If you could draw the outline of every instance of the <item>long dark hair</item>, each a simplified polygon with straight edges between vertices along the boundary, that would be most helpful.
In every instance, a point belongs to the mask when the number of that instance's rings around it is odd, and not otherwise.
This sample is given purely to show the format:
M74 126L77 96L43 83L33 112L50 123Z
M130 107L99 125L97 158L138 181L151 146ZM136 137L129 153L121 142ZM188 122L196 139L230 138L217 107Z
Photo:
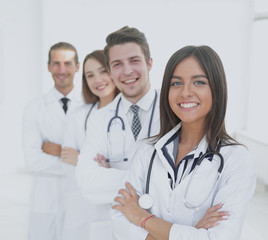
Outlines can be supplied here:
M170 58L166 66L163 79L160 97L160 133L156 136L156 140L158 140L173 128L181 121L173 112L169 104L169 100L168 100L171 78L176 67L180 62L189 57L195 58L205 73L208 79L212 94L212 107L206 119L204 132L205 132L211 150L216 150L219 140L222 145L231 145L239 143L227 134L225 126L225 118L227 103L227 86L225 72L221 61L218 55L214 50L207 46L187 46L175 52Z

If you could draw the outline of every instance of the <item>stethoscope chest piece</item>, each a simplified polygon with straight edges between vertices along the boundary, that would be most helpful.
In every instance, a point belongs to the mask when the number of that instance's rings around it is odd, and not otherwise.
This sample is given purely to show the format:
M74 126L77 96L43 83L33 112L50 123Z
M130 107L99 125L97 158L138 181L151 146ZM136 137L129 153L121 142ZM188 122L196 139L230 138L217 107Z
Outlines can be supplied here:
M152 208L153 204L153 199L150 194L144 194L142 195L141 195L138 202L139 202L140 207L147 210L151 208Z

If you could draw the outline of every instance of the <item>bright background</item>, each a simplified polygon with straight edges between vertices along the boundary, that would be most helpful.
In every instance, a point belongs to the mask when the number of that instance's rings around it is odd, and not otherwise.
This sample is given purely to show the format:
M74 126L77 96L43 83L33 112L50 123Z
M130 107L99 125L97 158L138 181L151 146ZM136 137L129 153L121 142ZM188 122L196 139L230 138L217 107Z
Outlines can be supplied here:
M53 82L47 70L47 56L50 46L59 41L66 41L71 43L77 48L81 64L86 54L96 49L102 49L105 44L105 38L109 33L126 25L135 27L144 32L149 43L153 60L153 68L150 74L151 84L156 88L160 88L165 64L173 52L186 45L209 45L219 54L225 67L228 84L229 99L227 116L226 120L229 133L247 145L256 157L258 168L258 187L254 198L251 203L242 240L253 239L259 240L268 239L268 230L260 223L268 221L268 202L267 197L268 187L268 126L268 111L265 105L268 86L268 76L266 71L268 64L268 1L262 0L120 0L0 0L0 154L0 240L26 240L28 222L28 208L31 183L31 175L25 168L21 143L21 123L24 106L30 99L48 91L52 87ZM81 86L81 70L75 80L78 90Z

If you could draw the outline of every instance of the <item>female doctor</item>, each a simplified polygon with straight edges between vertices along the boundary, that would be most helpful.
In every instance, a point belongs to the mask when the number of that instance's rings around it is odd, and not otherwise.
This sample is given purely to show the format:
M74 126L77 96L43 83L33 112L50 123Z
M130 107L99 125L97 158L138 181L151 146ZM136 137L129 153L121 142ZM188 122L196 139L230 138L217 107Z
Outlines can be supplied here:
M136 161L128 176L125 189L119 189L119 195L115 199L116 203L113 207L114 235L116 239L138 239L173 239L183 239L194 240L199 239L239 240L247 205L254 192L256 179L256 172L255 163L246 148L228 135L225 129L225 117L227 101L227 89L225 75L222 63L216 52L207 46L186 46L173 54L167 64L163 80L160 99L160 108L161 130L153 145L149 143L140 150ZM222 210L230 211L228 219L219 222L216 226L207 229L195 227L210 207L219 203L223 204ZM126 226L124 232L120 231L124 222ZM131 222L127 221L122 214ZM120 222L121 227L117 227Z
M67 198L66 211L61 239L64 240L72 240L77 239L81 240L100 239L103 235L103 233L94 231L94 223L101 226L101 222L108 218L107 214L102 214L107 212L106 207L89 204L82 196L79 190L76 182L74 178L74 168L77 164L79 152L81 148L86 135L87 128L91 127L87 124L88 120L93 117L97 110L109 104L119 92L109 74L105 66L104 55L103 50L96 50L86 56L83 63L82 88L82 92L85 104L77 108L76 111L68 120L64 138L64 146L61 153L62 160L65 162L70 163L70 182L68 190L64 198Z

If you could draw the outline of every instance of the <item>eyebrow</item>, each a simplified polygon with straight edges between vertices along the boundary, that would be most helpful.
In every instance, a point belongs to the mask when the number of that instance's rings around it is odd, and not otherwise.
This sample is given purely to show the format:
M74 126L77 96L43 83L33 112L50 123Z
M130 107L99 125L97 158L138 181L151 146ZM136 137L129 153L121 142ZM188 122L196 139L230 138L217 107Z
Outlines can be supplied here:
M102 69L106 70L107 69L103 66L99 66L101 67L97 68L97 70L102 70ZM92 73L94 71L88 70L90 71L86 71L85 73Z
M133 56L132 56L126 59L130 59L129 60L137 58L142 59L142 56L137 55ZM110 62L110 64L112 64L116 62L120 62L123 60L117 59Z
M204 78L208 79L206 75L200 74L201 75L196 75L192 76L192 79L200 78ZM171 79L172 78L173 78L181 80L182 78L180 76L172 75Z

